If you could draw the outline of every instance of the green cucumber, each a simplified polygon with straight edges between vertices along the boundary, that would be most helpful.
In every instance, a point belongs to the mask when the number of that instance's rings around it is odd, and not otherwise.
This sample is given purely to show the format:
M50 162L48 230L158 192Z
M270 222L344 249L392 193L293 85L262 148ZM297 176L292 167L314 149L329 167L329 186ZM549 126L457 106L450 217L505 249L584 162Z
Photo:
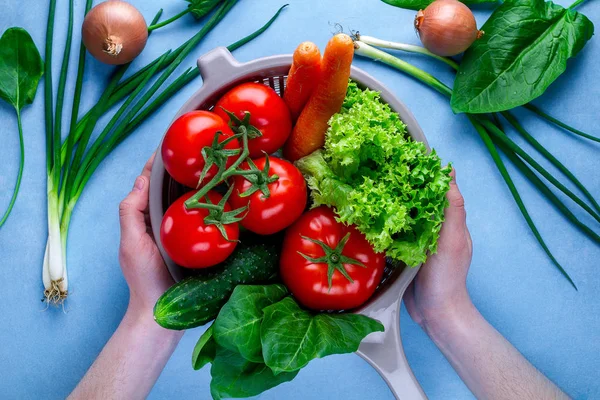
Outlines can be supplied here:
M187 278L174 285L159 298L154 308L154 318L159 325L167 329L180 330L192 328L203 325L216 317L222 306L226 303L235 287L240 284L256 284L267 283L274 280L277 275L279 263L278 247L273 244L247 244L241 243L236 250L224 263L220 272L207 276L196 276Z

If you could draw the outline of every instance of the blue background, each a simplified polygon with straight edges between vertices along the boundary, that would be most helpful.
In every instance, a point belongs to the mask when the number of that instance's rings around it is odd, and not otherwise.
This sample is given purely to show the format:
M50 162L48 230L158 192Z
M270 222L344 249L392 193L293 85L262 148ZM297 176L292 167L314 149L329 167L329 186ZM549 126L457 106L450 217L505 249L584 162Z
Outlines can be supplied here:
M430 141L446 162L453 161L468 210L468 221L474 243L474 256L468 283L473 300L488 320L543 372L575 398L600 398L600 311L599 247L575 229L522 178L514 177L526 203L552 251L570 272L580 289L576 293L552 265L531 234L478 136L464 117L453 115L445 98L395 70L358 58L355 63L389 86L416 116ZM102 164L87 187L74 214L68 252L71 296L64 314L60 309L43 310L41 273L42 257L46 238L44 129L42 85L34 104L23 112L26 147L26 163L21 192L12 216L0 232L0 281L2 285L0 304L0 393L2 398L64 398L76 385L119 323L127 305L128 291L118 265L118 206L180 106L202 83L197 79L158 112ZM419 44L412 26L413 12L394 8L376 0L290 0L291 5L266 34L234 53L241 62L269 55L291 53L299 42L310 39L323 47L334 30L334 22L376 37ZM350 399L392 399L391 393L376 372L356 355L343 355L314 361L291 382L262 395L260 399L296 399L319 398ZM598 136L600 41L595 36L563 75L536 103L572 124ZM426 393L433 399L460 399L473 397L439 351L403 309L401 318L402 336L408 358ZM528 129L575 172L592 193L600 197L599 144L583 140L545 124L527 112L517 112ZM187 332L152 392L151 398L209 398L209 368L196 372L189 366L192 349L203 328ZM196 57L218 45L228 45L263 24L284 0L242 0L180 68L194 65ZM18 138L13 110L0 104L0 210L6 209L18 168ZM42 53L48 3L36 0L2 0L0 31L16 25L28 29ZM154 33L137 67L191 36L199 27L190 16L172 26ZM97 98L111 69L88 57L83 109L87 110ZM186 2L131 0L149 20L161 6L168 17L182 10ZM54 64L57 76L65 33L67 0L59 0ZM409 54L401 56L451 83L452 74L445 66ZM595 22L600 23L600 4L589 1L578 8ZM481 25L492 9L483 6L476 13ZM76 26L80 26L84 0L77 0ZM67 99L72 99L74 71L67 89ZM80 33L76 31L74 43L78 46ZM75 50L70 64L75 72Z

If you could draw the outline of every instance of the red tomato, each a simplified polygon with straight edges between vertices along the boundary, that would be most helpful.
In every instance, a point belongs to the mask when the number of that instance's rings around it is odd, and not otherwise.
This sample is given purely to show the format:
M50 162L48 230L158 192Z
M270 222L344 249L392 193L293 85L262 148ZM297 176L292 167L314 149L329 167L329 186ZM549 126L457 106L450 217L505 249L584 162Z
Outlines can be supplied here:
M162 221L160 233L161 242L165 250L174 262L183 267L196 269L209 267L219 264L231 255L237 245L239 236L239 228L238 224L223 225L229 241L225 239L221 233L215 225L206 225L204 220L208 213L208 209L186 209L184 203L188 199L193 196L195 192L191 191L178 198L167 210ZM207 195L213 204L217 204L223 197L216 192L210 191ZM231 207L226 202L224 212L230 211Z
M271 154L282 147L291 133L292 125L290 111L281 97L271 88L263 84L253 83L246 83L238 86L228 92L217 102L214 111L226 121L231 120L224 109L234 114L241 120L245 117L246 112L250 113L250 123L261 132L262 136L249 140L250 158L260 158L264 153Z
M246 197L240 196L252 188L252 184L247 178L238 175L233 178L233 185L234 189L229 201L234 209L249 206L248 211L241 223L247 229L258 234L266 235L278 232L286 228L299 218L306 206L307 198L307 192L306 183L300 171L289 162L275 157L269 157L270 168L269 166L268 176L278 175L278 179L271 183L265 184L271 195L266 199L261 189ZM266 156L253 161L258 169L263 172L266 164ZM251 169L246 161L241 165L241 169Z
M161 152L166 170L176 181L189 187L196 188L205 163L201 153L203 148L212 146L216 132L222 132L220 142L233 135L233 133L226 122L219 116L214 113L206 111L193 111L183 115L174 122L168 130L162 143ZM217 167L213 165L209 170L204 182L208 182L217 172ZM240 147L238 141L234 140L226 145L226 149L236 149ZM235 162L235 157L229 157L228 166Z
M384 253L376 254L364 235L352 226L347 226L336 221L332 210L323 206L306 213L286 231L280 263L281 276L285 284L300 303L309 308L316 310L343 310L356 308L363 304L371 297L381 280L385 265ZM333 251L328 257L322 246L303 237L319 241L333 250L347 234L351 234L340 252ZM335 266L331 279L331 288L328 282L328 262ZM346 263L344 257L359 261L364 267ZM353 283L341 273L339 268L344 268ZM303 257L300 253L314 260L310 261ZM315 259L321 259L317 263Z

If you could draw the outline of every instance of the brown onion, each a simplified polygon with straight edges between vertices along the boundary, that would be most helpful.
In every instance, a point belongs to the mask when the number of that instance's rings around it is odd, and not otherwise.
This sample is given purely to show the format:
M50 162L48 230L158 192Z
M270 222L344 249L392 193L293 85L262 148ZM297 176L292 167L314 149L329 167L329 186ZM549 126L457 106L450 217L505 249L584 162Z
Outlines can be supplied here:
M452 56L464 52L474 41L482 36L484 32L478 30L474 16L470 9L464 4L456 0L436 0L423 10L420 10L415 18L414 25L424 46L433 53L440 56Z
M96 59L107 64L118 65L128 63L137 57L145 47L148 36L147 26L143 16L135 7L128 3L120 0L109 0L96 6L87 14L82 27L82 36L85 47Z

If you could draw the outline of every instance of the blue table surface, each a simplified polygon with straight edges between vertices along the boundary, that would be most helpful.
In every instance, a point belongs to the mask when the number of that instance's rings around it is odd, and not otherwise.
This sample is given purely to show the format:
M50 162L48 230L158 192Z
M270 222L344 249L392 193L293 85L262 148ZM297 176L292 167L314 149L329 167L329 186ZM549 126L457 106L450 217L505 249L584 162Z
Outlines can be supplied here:
M573 227L530 184L515 174L515 180L530 211L549 246L580 287L574 291L549 260L532 235L477 134L464 116L453 115L445 98L393 69L358 58L355 63L389 86L416 116L429 140L443 158L455 166L468 211L468 222L474 242L474 257L467 284L478 308L533 364L575 398L600 398L600 308L599 247ZM68 253L71 295L64 314L60 309L43 310L41 268L47 229L45 205L45 151L42 85L33 104L23 112L26 149L26 162L21 192L9 222L0 231L0 279L2 283L0 343L0 397L8 399L62 399L73 389L116 328L126 308L129 294L117 260L119 234L118 203L129 191L144 162L154 150L176 111L202 84L199 79L185 88L104 161L87 187L74 213ZM290 0L290 6L266 34L234 53L240 62L293 51L300 41L311 40L323 47L337 24L372 36L419 44L412 25L413 12L391 7L377 0ZM385 383L368 364L352 353L314 361L293 380L258 397L262 399L393 399ZM600 92L597 69L600 60L600 41L595 36L577 58L569 62L568 70L536 103L546 110L597 136ZM409 362L428 396L433 399L461 399L473 397L436 347L402 309L402 337ZM600 146L549 126L526 112L518 112L524 124L580 178L593 194L600 197ZM190 365L191 351L203 328L188 330L149 397L155 399L170 398L209 399L209 368L194 372ZM219 45L228 45L263 24L284 1L280 0L241 0L221 24L201 44L180 68L194 65L195 58ZM7 206L18 168L18 137L13 109L1 104L0 189L0 211ZM4 1L0 15L0 32L14 25L25 27L43 53L47 2L36 0ZM175 25L153 34L136 67L190 37L199 27L190 16ZM88 57L83 108L87 109L96 101L111 69ZM161 6L167 17L179 12L187 3L132 0L149 20ZM54 66L58 70L65 36L67 0L59 0ZM402 57L436 74L449 83L453 74L443 66L410 54ZM600 3L588 2L579 7L593 22L600 23ZM84 0L76 0L76 26L80 26ZM484 7L475 13L481 25L492 9ZM75 71L73 66L66 97L72 99ZM74 43L80 43L77 28ZM577 211L585 222L593 222ZM71 65L77 62L74 50Z

